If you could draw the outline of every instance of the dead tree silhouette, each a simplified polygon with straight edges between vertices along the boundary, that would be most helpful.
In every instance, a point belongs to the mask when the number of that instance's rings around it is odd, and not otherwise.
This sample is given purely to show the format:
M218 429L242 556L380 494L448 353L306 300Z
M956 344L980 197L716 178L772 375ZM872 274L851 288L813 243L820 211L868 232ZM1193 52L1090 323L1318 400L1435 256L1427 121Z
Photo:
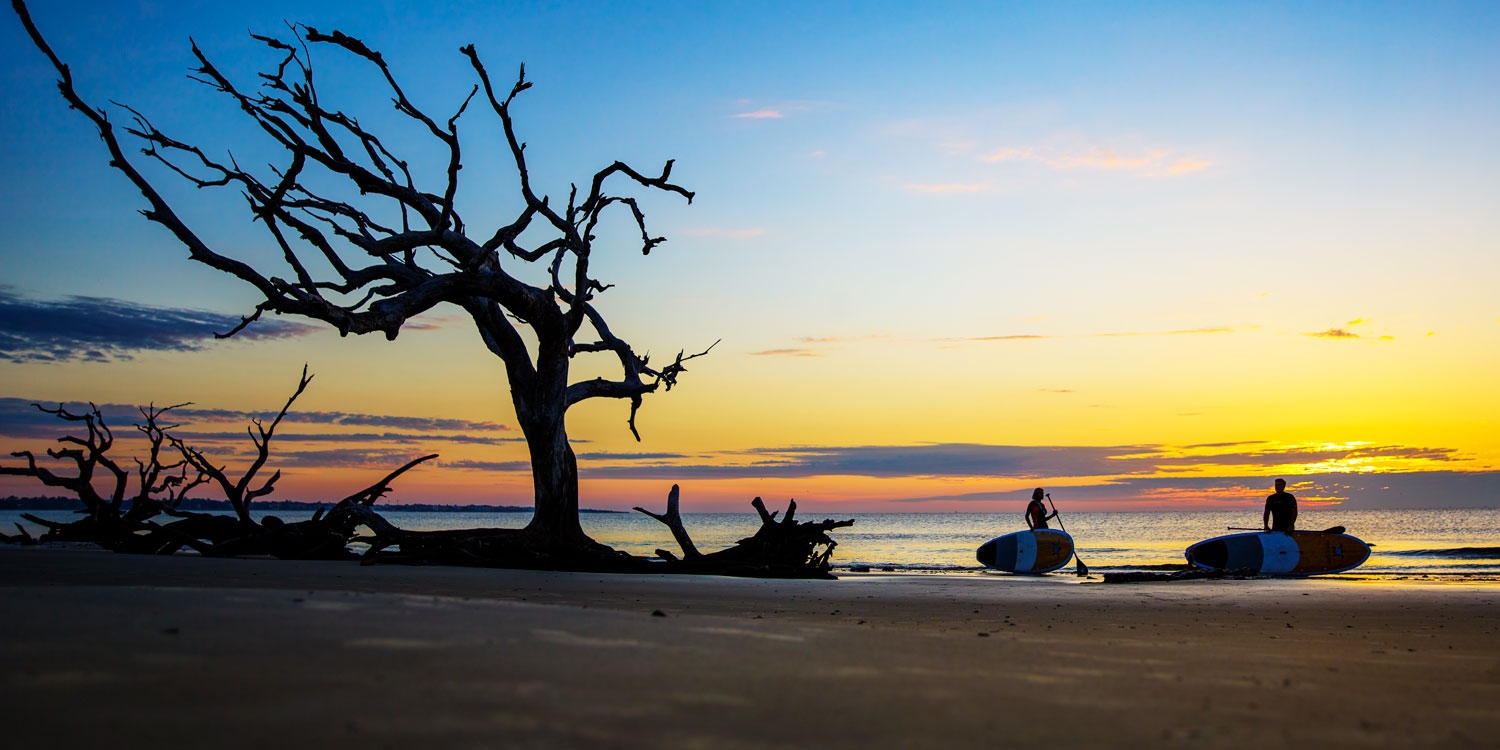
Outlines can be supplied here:
M327 511L320 509L310 520L288 523L270 515L255 521L250 512L252 501L273 493L281 472L257 480L270 458L274 432L313 379L304 366L297 388L269 424L251 419L254 457L237 479L231 479L228 468L170 432L178 426L164 421L172 411L190 404L138 407L143 421L134 426L146 440L146 459L136 458L135 491L131 494L132 475L112 453L117 446L113 432L96 404L76 414L60 404L55 408L34 405L40 411L83 426L82 435L66 434L55 441L62 446L48 450L49 464L30 451L16 451L11 456L26 459L23 466L0 466L0 475L33 477L46 486L69 491L81 502L77 521L59 522L24 513L22 517L47 529L40 541L89 542L121 553L168 554L187 548L206 556L266 555L294 559L352 559L357 556L348 548L361 524L343 507L356 500L368 506L385 494L396 477L437 455L416 458ZM215 485L229 502L234 515L186 511L179 506L192 490L204 485ZM32 541L23 527L21 536L2 540L26 543ZM102 494L95 482L108 486Z
M618 160L594 173L581 189L572 184L564 205L534 191L523 141L518 137L511 110L518 96L530 88L523 65L508 92L498 91L473 44L461 48L477 81L447 119L430 115L414 102L383 56L353 36L292 24L290 39L253 35L276 61L249 90L234 81L195 44L192 78L229 99L285 157L262 176L161 131L139 110L117 104L127 121L122 130L142 143L138 156L199 188L231 188L247 200L253 220L262 225L282 266L273 272L219 251L190 227L127 153L106 110L88 104L76 91L71 72L40 34L22 0L12 2L31 39L57 69L61 96L94 124L110 155L110 165L127 177L149 204L143 215L171 231L193 260L251 284L263 299L227 336L232 336L268 312L323 321L343 334L379 333L393 340L411 318L447 303L470 317L484 347L503 362L517 420L527 441L534 484L534 515L523 531L491 533L482 544L497 563L565 567L620 559L617 553L589 539L579 524L578 468L564 420L570 407L593 398L628 401L627 427L640 440L635 419L646 395L675 387L688 362L714 347L689 355L684 349L664 365L654 365L611 328L595 300L611 287L592 271L602 221L618 211L631 217L643 256L666 240L651 235L637 197L615 191L617 185L692 199L695 194L671 181L672 159L654 177ZM371 68L402 117L444 154L443 180L431 190L417 186L418 169L360 118L333 106L315 82L310 50L317 46ZM499 119L519 192L521 209L509 223L476 232L459 213L463 156L458 123L476 99ZM597 354L612 358L619 375L569 381L574 358ZM523 282L517 269L531 269L545 284Z

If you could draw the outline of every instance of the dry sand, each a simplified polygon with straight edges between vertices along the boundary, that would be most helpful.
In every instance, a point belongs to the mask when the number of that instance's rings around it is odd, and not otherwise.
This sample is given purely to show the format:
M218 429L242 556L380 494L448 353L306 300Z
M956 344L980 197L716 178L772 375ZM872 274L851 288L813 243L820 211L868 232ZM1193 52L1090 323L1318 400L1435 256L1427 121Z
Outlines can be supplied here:
M1299 580L1211 581L1110 585L1059 575L1034 579L984 575L847 575L840 581L772 581L700 577L623 576L253 560L136 557L78 549L0 548L0 638L5 736L9 747L538 747L768 748L773 747L1007 747L1033 743L1062 747L1497 747L1500 738L1500 584Z

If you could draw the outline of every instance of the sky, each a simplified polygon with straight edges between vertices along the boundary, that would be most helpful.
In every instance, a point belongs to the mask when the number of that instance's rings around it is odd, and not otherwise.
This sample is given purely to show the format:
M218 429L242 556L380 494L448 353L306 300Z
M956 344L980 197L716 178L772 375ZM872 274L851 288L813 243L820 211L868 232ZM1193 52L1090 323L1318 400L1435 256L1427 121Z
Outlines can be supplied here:
M248 33L287 35L289 22L349 33L381 51L418 106L446 120L477 82L458 48L472 42L498 83L508 86L522 62L533 85L513 108L537 190L559 200L617 158L653 174L674 158L673 178L697 197L638 192L652 233L669 240L644 258L627 213L615 216L594 268L610 288L598 302L616 332L656 360L708 348L671 392L648 396L631 437L626 402L593 399L568 413L586 508L659 507L674 482L687 512L746 512L750 498L796 499L806 513L1020 511L1036 485L1073 510L1256 509L1279 476L1305 504L1359 508L1500 506L1500 44L1500 7L1492 3L619 3L73 2L54 0L31 11L88 102L129 104L174 137L263 170L285 161L223 97L188 79L191 40L242 83L276 62ZM284 472L274 499L338 500L426 452L441 457L400 478L388 502L531 504L530 472L502 369L458 310L439 308L408 324L398 339L348 336L293 318L265 319L229 341L215 341L258 301L250 287L195 263L166 231L140 217L145 200L114 170L93 128L57 96L54 72L10 14L0 25L0 261L0 449L43 451L70 426L30 405L99 405L130 457L140 405L191 404L172 411L179 435L235 470L247 464L249 419L275 414L306 364L316 377L281 429L270 466ZM486 237L521 211L515 174L492 114L474 106L458 121L466 152L459 199L473 232ZM285 275L275 250L233 191L197 190L151 165L143 170L218 251ZM400 122L372 71L315 48L323 99L360 116L429 178L442 174L433 143ZM5 478L0 495L51 494L34 482ZM579 362L577 379L608 371Z

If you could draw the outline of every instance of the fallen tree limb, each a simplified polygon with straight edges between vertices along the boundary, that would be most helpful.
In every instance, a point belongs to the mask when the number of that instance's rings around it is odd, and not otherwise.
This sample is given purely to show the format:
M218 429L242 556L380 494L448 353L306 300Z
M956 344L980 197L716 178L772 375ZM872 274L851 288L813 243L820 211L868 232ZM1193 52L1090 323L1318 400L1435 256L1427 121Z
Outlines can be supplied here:
M790 501L785 516L778 521L776 512L767 510L760 497L752 501L762 522L756 533L721 551L700 553L680 519L680 489L674 485L664 514L635 509L668 525L683 551L684 559L658 549L659 560L633 556L593 542L591 547L562 550L523 529L473 529L425 531L402 530L378 514L370 503L343 501L329 513L349 516L371 531L373 536L351 539L371 545L361 558L363 564L387 563L425 565L451 565L597 572L718 575L781 578L832 578L830 561L836 542L827 535L830 530L853 525L854 521L796 522L796 501Z
M20 534L12 535L7 535L0 531L0 543L8 544L33 545L39 543L21 524L17 523L15 525Z
M657 514L637 506L634 510L649 516L668 526L682 551L685 559L692 560L702 557L691 539L689 534L683 525L679 511L679 486L674 484L669 492L665 514ZM662 550L657 550L657 554L665 559L673 559Z

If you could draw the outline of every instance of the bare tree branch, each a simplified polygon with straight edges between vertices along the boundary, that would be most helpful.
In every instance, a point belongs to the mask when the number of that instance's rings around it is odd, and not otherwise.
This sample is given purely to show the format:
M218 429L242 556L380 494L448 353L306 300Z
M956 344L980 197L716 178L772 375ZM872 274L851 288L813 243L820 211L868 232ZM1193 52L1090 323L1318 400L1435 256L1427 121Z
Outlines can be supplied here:
M657 514L637 506L635 510L651 517L668 526L687 560L692 560L702 557L683 524L679 510L679 485L673 484L668 496L665 514Z
M242 525L254 525L249 511L251 502L257 498L271 494L281 475L279 471L275 472L258 487L252 488L252 484L269 459L271 442L277 428L295 402L302 394L313 379L305 364L298 385L268 427L258 419L252 419L249 434L256 451L256 457L238 480L232 480L223 466L217 466L198 449L175 437L166 438L189 466L216 484L229 502Z
M636 417L646 394L671 389L694 355L679 354L671 364L656 370L607 325L597 297L612 286L592 270L598 231L612 206L627 208L645 255L666 240L649 232L641 195L670 194L692 201L695 194L671 180L675 161L668 159L655 177L618 160L571 186L564 206L539 193L511 109L530 86L523 65L502 97L473 44L460 48L478 81L440 117L418 99L425 89L405 83L380 52L354 35L289 23L287 37L253 34L270 59L249 84L239 82L196 43L189 45L196 64L189 77L231 102L283 156L264 170L243 168L232 156L171 136L135 108L116 106L129 119L124 134L140 143L137 159L168 176L207 190L229 189L245 202L279 260L254 266L219 250L186 222L131 159L105 109L91 107L78 93L72 73L42 37L23 0L11 1L29 36L56 69L64 101L90 119L108 150L111 162L147 200L146 218L167 228L188 250L189 258L251 284L262 298L225 337L252 327L266 312L323 321L343 335L378 332L394 339L409 320L445 304L465 310L487 350L502 360L517 417L531 447L537 508L528 532L574 548L592 548L577 522L577 472L566 435L564 414L571 405L593 397L629 401L628 427L639 441ZM458 210L464 155L458 125L477 98L502 125L520 201L519 212L492 229L473 233ZM309 50L316 47L359 61L401 116L396 123L373 128L339 106L315 70ZM178 446L189 471L200 473L234 500L243 519L250 501L273 490L277 474L253 488L276 423L253 436L259 459L236 481L190 446ZM412 133L442 154L440 185L423 188L403 151L413 145ZM593 353L612 355L620 370L612 376L570 383L571 359ZM524 282L508 268L515 264L548 263L546 286ZM576 341L585 324L598 335L595 342ZM353 84L369 91L369 79Z

